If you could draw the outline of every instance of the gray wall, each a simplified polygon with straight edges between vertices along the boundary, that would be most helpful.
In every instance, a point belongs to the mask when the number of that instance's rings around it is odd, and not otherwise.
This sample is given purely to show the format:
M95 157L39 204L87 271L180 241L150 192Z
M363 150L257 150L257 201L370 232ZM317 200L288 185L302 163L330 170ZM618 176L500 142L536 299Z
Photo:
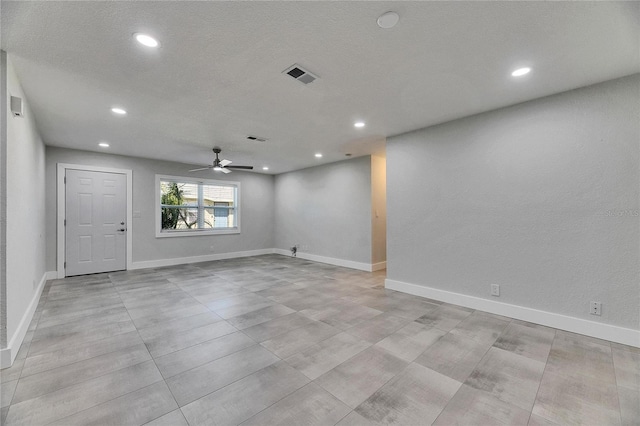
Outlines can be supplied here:
M498 110L391 138L387 144L388 232L388 279L489 299L490 283L501 284L501 297L497 301L635 329L640 322L639 221L640 75L632 76ZM588 302L602 301L602 317L589 316Z
M125 169L131 169L133 176L133 210L141 213L140 218L132 218L133 262L187 257L271 248L274 246L273 222L274 206L273 196L274 180L273 176L256 173L236 172L226 175L206 171L194 173L188 172L192 165L83 151L50 147L46 149L46 204L48 213L47 220L47 270L56 270L56 183L57 163L66 163ZM241 234L161 238L155 238L155 174L196 177L241 182Z
M371 264L371 158L367 156L277 175L275 179L276 227L276 248L288 250L293 244L301 244L300 251L316 255Z
M38 284L43 280L45 272L45 175L44 171L45 159L45 146L37 130L34 118L17 76L11 64L11 58L9 54L7 65L7 98L2 101L9 102L10 96L22 97L24 117L20 118L13 117L9 108L7 108L7 130L6 162L1 165L6 168L6 199L0 200L6 207L6 264L7 344L11 342L25 313L34 297Z

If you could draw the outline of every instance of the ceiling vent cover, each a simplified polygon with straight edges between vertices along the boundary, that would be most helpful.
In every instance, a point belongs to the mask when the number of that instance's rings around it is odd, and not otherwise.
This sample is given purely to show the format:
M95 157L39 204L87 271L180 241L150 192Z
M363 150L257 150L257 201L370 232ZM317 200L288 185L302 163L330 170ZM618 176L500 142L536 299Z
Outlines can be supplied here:
M301 82L306 85L312 82L318 78L317 76L301 67L300 65L295 64L282 71L291 77Z
M267 140L268 139L256 136L249 135L248 137L247 135L247 139L253 141L262 142L266 142Z

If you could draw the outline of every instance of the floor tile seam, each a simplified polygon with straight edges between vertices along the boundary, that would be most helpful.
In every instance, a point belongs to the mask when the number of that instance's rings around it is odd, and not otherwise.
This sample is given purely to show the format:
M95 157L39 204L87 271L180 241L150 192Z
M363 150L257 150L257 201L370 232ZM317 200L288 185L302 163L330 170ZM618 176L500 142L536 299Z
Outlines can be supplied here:
M551 342L545 363L545 365L536 390L536 394L533 400L533 404L529 413L529 418L527 423L529 423L533 414L533 411L537 403L540 390L544 377L547 372L548 365L548 361L551 351L553 344L553 340L554 342L557 334L554 329L554 337ZM554 423L552 419L549 419L543 416L540 416Z
M618 412L620 423L618 423L622 425L622 405L620 399L620 388L623 388L628 389L628 388L618 385L618 378L616 372L616 365L615 360L613 356L613 348L611 348L611 360L614 370L614 381L616 392L616 400L618 404Z
M156 340L159 338L165 338L178 336L190 331L211 326L223 322L227 321L223 317L212 322L188 328L168 331L161 335L154 338L147 339L151 341ZM139 333L143 331L153 327L157 327L165 323L173 321L174 320L167 320L151 326L147 327L140 328L136 327L136 329ZM204 314L208 312L200 312L192 315L188 315L180 318L181 319L191 318L196 316ZM147 341L140 335L144 342L147 343ZM187 347L194 346L195 345L191 345ZM227 325L233 326L229 324Z
M104 373L96 376L91 377L87 379L79 381L57 389L32 397L11 405L16 405L24 403L39 398L44 397L53 393L63 391L68 389L72 387L80 385L92 380L98 379L105 376L118 372L124 369L129 368L151 361L154 361L150 358L145 360L113 370ZM15 398L15 391L14 396Z
M123 313L121 312L119 313L114 313L105 315L104 313L98 313L77 318L74 319L68 322L52 325L48 325L37 328L32 331L41 331L45 329L54 328L64 328L73 322L77 322L84 326L91 328L97 327L99 326L117 323L126 322L126 320L122 321L108 321L103 323L93 324L89 323L92 321L87 321L87 317L91 317L94 316L98 318L104 318L118 315ZM37 341L42 340L48 338L54 338L63 337L66 335L78 332L79 331L71 332L58 336L54 336L34 338L32 341ZM40 321L38 321L38 326L40 325Z
M129 317L133 324L139 339L144 345L151 360L154 364L156 370L169 390L170 393L175 402L177 407L180 407L174 395L163 376L161 370L159 369L154 357L150 352L144 340L140 334L139 330L135 324L132 319L128 309L127 308L127 313ZM120 295L118 296L122 299Z
M341 400L338 396L333 394L330 390L325 388L321 383L317 382L321 377L339 367L339 365L337 366L312 381L332 395L339 400L353 411L357 410L356 409L373 395L385 386L394 379L404 372L413 362L406 362L406 365L399 371L387 380L373 392L362 402L357 406L353 408L348 404L344 401ZM396 356L382 348L378 348L389 354L395 357ZM426 368L430 370L435 372L435 370L432 370L427 367L420 365L420 367ZM404 362L405 361L397 357L397 358ZM357 355L363 352L362 351L355 355ZM369 349L371 346L365 349ZM435 373L442 374L437 372Z
M43 426L45 426L59 422L64 421L62 420L68 419L80 413L86 412L86 411L94 409L99 406L105 404L122 397L139 391L155 385L161 382L165 381L161 379L146 386L129 391L117 396L90 406L61 418L52 421L44 424Z
M166 377L162 374L162 370L158 369L166 381L180 374L182 374L223 358L236 354L241 351L248 349L254 346L258 346L258 343L255 343L249 346L240 348L233 351L222 356L216 358L210 359L200 364L194 366L190 368L171 375ZM210 342L216 339L211 339L211 340L176 351L172 352L168 354L159 356L154 358L152 354L152 358L156 363L156 360L165 356L171 355L182 350L185 350L206 343ZM225 335L219 337L219 338L223 337L228 336L232 333ZM281 361L283 360L279 357L277 358ZM273 355L277 357L274 353Z
M144 342L141 340L140 342L136 342L121 348L110 350L107 352L92 356L69 363L50 368L32 373L25 376L20 375L20 379L30 377L39 374L47 372L60 368L66 367L83 362L102 356L108 355L120 351L131 348L136 345L144 345ZM25 358L25 365L27 360L29 358ZM24 372L24 364L22 369ZM125 332L121 334L126 334ZM104 339L111 338L108 337ZM46 353L51 353L50 351Z
M313 381L308 379L307 377L303 375L307 381L299 387L295 388L288 393L261 410L239 423L237 425L239 426L244 424L251 419L257 416L261 413L270 408L274 405L288 397L299 390L313 382ZM217 390L222 390L232 384L229 384ZM298 370L295 371L301 374ZM258 373L255 372L251 374ZM245 376L245 378L247 377L249 376Z
M201 399L238 382L254 374L283 360L279 358L277 360L261 368L260 369L244 375L228 383L197 398L188 402L183 405L177 404L181 409L186 406ZM167 383L167 385L175 400L175 394L174 396L170 386ZM189 370L185 370L185 372L193 370L193 368ZM178 374L185 373L183 372Z

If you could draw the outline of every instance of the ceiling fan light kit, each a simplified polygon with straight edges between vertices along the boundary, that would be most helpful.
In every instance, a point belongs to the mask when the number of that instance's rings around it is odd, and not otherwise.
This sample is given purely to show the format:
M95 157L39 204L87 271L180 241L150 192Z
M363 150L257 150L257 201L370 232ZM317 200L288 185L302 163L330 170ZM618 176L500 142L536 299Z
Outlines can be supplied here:
M218 147L214 147L213 150L216 156L212 164L206 167L193 169L189 170L189 172L193 172L211 169L217 172L221 172L226 174L231 173L231 169L246 170L252 170L254 166L231 165L232 161L226 159L220 160L218 155L221 153L221 149Z

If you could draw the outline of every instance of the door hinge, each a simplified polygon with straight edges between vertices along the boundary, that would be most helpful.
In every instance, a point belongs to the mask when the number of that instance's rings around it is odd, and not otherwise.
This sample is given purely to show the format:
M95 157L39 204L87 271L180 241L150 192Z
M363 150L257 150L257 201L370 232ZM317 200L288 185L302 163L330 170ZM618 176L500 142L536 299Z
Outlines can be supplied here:
M66 219L64 219L64 226L66 226Z
M64 184L66 184L66 175L64 178Z
M66 260L64 263L64 267L66 270Z

